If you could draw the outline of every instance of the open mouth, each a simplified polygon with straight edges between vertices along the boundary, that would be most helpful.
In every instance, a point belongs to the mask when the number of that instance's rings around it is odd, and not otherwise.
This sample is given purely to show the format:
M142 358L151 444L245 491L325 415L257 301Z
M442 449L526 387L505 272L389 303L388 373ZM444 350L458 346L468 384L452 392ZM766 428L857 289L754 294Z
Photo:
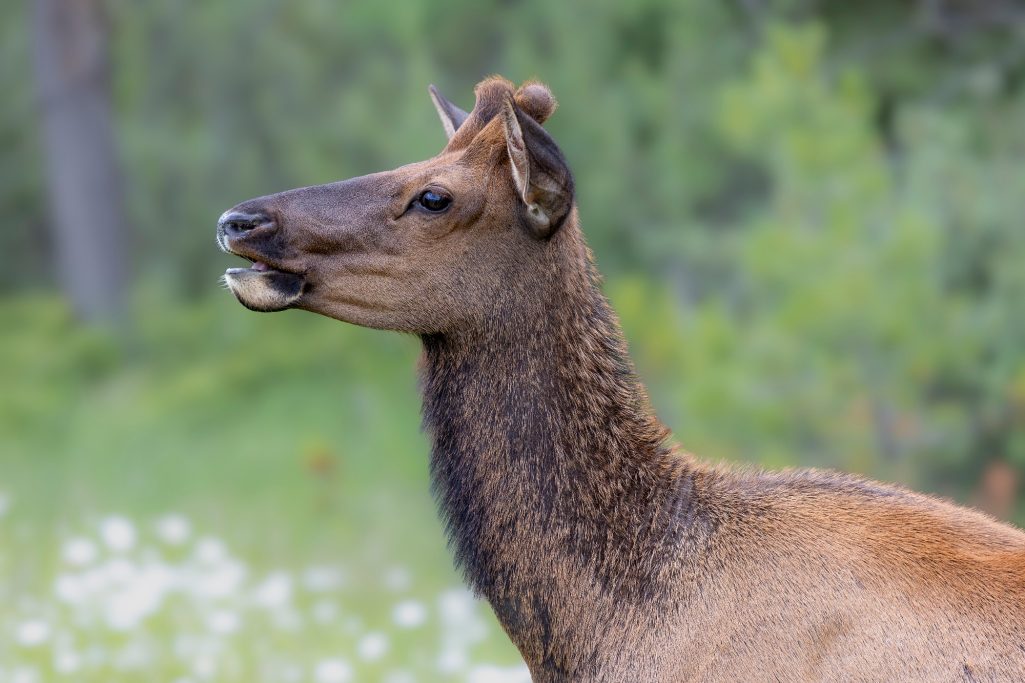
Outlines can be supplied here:
M283 288L290 290L301 290L305 280L304 275L272 266L265 262L233 251L231 253L250 261L251 265L247 267L232 267L225 270L225 280L258 279L264 280L270 286L288 285Z
M257 260L236 252L229 252L252 262L249 267L232 267L225 270L225 277L226 281L261 280L268 286L286 290L290 293L297 293L302 289L305 279L301 274L288 271L274 267L263 261Z
M256 272L260 273L279 272L283 272L272 268L266 263L259 261L253 261L250 267L246 268L240 267L234 267L226 269L226 274L240 274L246 272Z
M247 273L271 273L275 272L286 273L287 271L273 267L267 263L237 250L231 246L223 230L219 229L216 235L217 246L225 253L240 257L250 262L250 267L234 267L226 269L225 276L236 275L243 275Z
M252 310L264 312L283 310L292 306L301 298L305 285L305 279L303 275L278 269L265 262L235 253L251 261L250 267L237 267L229 268L225 271L224 282L241 303Z

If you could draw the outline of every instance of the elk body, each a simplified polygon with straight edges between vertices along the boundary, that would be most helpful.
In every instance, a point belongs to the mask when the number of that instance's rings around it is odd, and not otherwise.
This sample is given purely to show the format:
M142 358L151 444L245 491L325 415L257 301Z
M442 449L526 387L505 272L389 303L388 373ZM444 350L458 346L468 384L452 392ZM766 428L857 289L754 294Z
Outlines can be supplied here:
M711 467L669 446L631 364L617 320L604 297L575 212L572 176L559 149L540 125L556 108L547 87L489 78L476 87L476 105L468 115L430 89L450 141L438 156L393 171L252 199L222 215L217 238L223 249L254 262L251 268L229 269L225 282L243 305L261 311L301 308L355 324L418 334L423 342L421 368L425 428L433 442L430 474L458 563L474 590L487 599L537 681L1025 681L1025 533L970 510L902 489L850 476L812 471L769 473Z

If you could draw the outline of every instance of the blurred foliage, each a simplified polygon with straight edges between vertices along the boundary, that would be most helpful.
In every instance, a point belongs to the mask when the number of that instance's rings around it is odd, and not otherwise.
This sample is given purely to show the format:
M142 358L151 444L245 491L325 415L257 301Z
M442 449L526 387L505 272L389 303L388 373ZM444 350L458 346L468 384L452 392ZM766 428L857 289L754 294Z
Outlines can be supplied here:
M354 3L302 2L136 3L110 0L119 137L127 176L137 284L132 328L124 340L74 323L55 294L36 130L23 4L0 5L0 146L0 208L6 217L0 247L8 257L0 274L0 479L38 532L99 509L146 515L179 508L268 562L374 547L366 566L400 555L451 581L427 494L424 438L419 434L414 371L416 341L294 313L260 317L244 311L214 285L229 260L213 247L213 223L222 210L244 198L393 167L437 153L444 139L425 90L430 82L468 109L473 84L487 73L548 81L562 105L548 125L576 171L581 216L657 409L687 449L711 459L836 467L943 493L1022 522L1025 511L1014 489L1025 468L1025 197L1025 13L1012 2L726 2L675 1ZM18 575L28 581L48 560L28 552ZM998 475L1012 481L989 491L984 483Z
M746 74L721 88L719 130L735 151L771 179L764 200L732 231L719 230L715 247L720 279L728 284L705 293L696 303L670 301L656 318L679 317L678 345L666 342L667 356L653 373L660 377L677 369L680 389L667 395L681 413L680 434L693 448L776 465L817 464L869 472L964 497L987 463L1007 458L1022 469L1024 330L1019 312L1025 280L1025 238L1011 217L1023 208L1024 175L1013 167L1021 146L997 148L969 137L957 109L908 106L896 122L902 149L888 154L874 125L874 98L864 76L856 70L829 71L821 67L827 34L820 24L800 28L770 27L765 46ZM625 308L638 325L649 314L640 300ZM1001 104L1009 121L1020 117L1021 102Z

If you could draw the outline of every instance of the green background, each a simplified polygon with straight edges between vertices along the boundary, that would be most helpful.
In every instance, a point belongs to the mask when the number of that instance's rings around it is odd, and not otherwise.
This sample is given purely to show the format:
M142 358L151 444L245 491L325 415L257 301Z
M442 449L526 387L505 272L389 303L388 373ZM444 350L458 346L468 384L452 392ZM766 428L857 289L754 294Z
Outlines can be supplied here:
M581 218L656 409L684 447L707 460L844 469L934 492L1020 522L1025 516L1018 485L1025 457L1025 14L1011 2L505 2L351 2L256 0L107 2L115 122L129 221L132 282L125 323L113 328L79 322L61 294L53 260L27 3L0 6L0 254L0 603L0 681L526 681L515 653L483 605L470 603L453 571L429 493L415 372L418 341L294 312L265 316L244 311L216 282L224 268L238 264L214 246L213 226L221 211L248 197L382 170L436 154L445 140L425 88L430 83L468 110L474 83L489 73L548 82L561 106L547 125L575 169Z

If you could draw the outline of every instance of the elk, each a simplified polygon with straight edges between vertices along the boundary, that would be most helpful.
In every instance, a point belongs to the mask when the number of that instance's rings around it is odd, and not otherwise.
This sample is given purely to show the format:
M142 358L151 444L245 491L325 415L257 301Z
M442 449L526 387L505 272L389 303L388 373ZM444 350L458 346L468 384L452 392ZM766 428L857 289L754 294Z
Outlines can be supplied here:
M252 199L221 215L216 236L222 249L253 263L226 271L226 284L243 305L258 312L298 308L358 325L415 334L422 340L421 374L424 426L432 442L430 477L458 565L473 590L487 599L537 681L681 682L685 681L1025 681L1025 533L975 511L904 489L851 476L813 470L765 472L705 464L668 443L668 431L655 417L632 365L616 316L601 291L599 276L579 226L572 176L562 153L542 126L557 105L547 86L490 77L475 86L476 104L468 114L429 88L449 141L438 156L394 170Z

